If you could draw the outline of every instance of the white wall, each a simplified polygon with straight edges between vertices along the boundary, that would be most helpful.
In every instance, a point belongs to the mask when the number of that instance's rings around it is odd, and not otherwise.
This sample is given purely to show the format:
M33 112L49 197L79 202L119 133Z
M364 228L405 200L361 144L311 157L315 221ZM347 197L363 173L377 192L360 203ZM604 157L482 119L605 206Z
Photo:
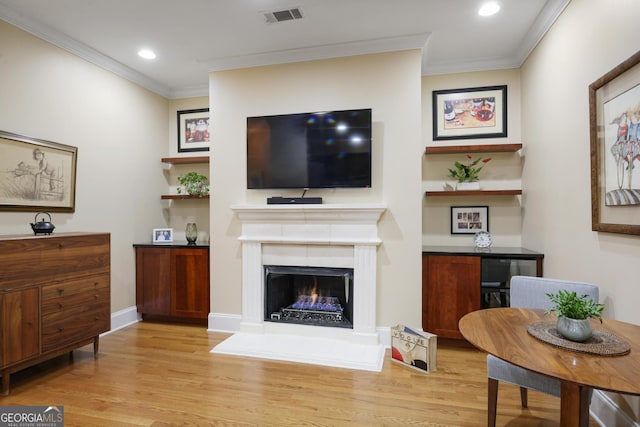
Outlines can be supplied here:
M421 126L420 50L398 52L219 72L210 75L210 99L213 132L211 173L212 181L211 222L211 267L212 287L211 306L214 313L239 315L241 311L241 250L238 240L240 225L230 208L233 204L254 203L265 204L267 197L276 195L299 196L301 191L269 191L246 190L246 116L357 108L373 108L373 183L371 189L310 190L308 196L323 196L325 203L350 203L383 202L389 206L381 221L380 233L383 243L378 250L378 325L386 326L403 323L417 327L421 324L421 232L420 228L421 208L420 176L422 147Z
M638 41L638 18L640 14L640 2L633 0L606 2L595 0L573 0L522 67L522 101L523 135L528 148L523 179L525 186L523 229L523 245L545 252L545 275L592 282L600 285L601 299L606 305L605 316L640 325L640 290L636 268L640 260L640 236L633 236L591 231L590 161L588 85L636 52L640 45ZM622 405L640 422L640 398L627 398L627 403Z
M161 157L166 155L168 133L167 100L30 35L0 20L0 129L6 131L78 147L76 201L75 213L52 213L52 221L56 227L55 232L78 231L111 232L112 312L135 306L135 270L133 242L150 242L152 228L168 226L162 215L160 194L165 191ZM29 223L33 221L35 212L0 212L0 234L31 234Z

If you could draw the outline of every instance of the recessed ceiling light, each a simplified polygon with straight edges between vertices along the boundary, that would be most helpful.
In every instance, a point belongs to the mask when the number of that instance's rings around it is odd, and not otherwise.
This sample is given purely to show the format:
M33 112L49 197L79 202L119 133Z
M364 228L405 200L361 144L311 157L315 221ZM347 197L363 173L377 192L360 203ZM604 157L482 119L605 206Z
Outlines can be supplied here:
M483 4L478 11L479 16L490 16L496 14L500 9L500 5L496 2L489 2Z
M155 59L156 57L156 55L152 50L148 49L141 49L138 53L139 56L145 59Z

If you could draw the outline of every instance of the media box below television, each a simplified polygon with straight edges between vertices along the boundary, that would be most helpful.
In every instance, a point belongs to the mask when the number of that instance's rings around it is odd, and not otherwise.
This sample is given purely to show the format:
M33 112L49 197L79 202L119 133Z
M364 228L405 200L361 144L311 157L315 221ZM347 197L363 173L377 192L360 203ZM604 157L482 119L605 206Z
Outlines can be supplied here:
M286 197L276 196L274 197L269 197L267 200L267 204L323 204L322 197Z

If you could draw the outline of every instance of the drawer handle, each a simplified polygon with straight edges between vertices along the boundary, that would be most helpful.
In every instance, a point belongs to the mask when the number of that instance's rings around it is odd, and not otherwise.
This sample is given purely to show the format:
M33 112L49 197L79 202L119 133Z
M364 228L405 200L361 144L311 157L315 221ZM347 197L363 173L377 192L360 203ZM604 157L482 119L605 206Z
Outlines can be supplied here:
M61 296L64 292L64 289L63 288L59 288L58 291L58 292Z
M64 330L64 329L65 328L61 327L58 329L61 334Z
M63 304L62 303L58 303L59 310L60 309L64 308L63 307Z

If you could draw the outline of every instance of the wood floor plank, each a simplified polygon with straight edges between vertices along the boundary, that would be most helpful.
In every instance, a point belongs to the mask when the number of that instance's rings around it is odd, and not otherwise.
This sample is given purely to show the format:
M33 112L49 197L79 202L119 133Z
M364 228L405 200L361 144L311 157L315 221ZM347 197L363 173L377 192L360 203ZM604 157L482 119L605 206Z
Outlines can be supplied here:
M452 426L486 426L487 383L485 354L473 349L440 345L438 351L437 372L424 374L391 361L388 350L382 372L370 372L215 354L208 352L229 334L209 333L202 326L156 323L144 321L104 336L100 339L100 353L94 359L92 345L73 352L73 361L63 356L14 374L10 396L0 398L0 405L64 405L65 426L153 426ZM558 426L560 399L531 391L528 409L520 409L518 388L507 384L499 384L497 425L515 427Z

